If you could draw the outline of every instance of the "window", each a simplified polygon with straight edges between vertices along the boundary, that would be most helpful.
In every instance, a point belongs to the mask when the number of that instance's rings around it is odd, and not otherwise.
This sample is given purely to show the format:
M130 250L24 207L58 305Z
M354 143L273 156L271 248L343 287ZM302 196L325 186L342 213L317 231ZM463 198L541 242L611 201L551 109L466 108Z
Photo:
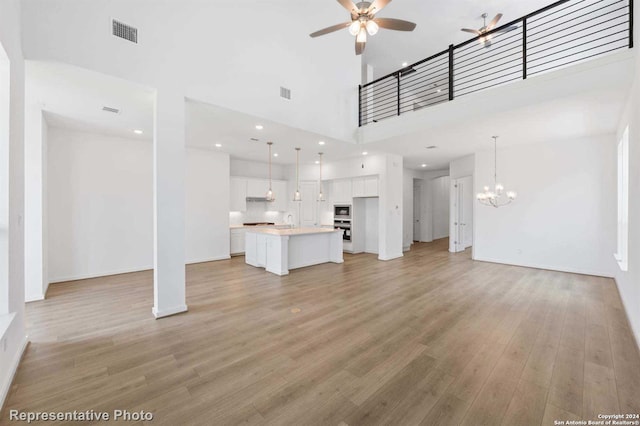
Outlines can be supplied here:
M618 214L617 235L617 250L615 256L621 270L627 271L628 263L628 211L629 189L629 127L627 126L618 145L618 205L617 210Z

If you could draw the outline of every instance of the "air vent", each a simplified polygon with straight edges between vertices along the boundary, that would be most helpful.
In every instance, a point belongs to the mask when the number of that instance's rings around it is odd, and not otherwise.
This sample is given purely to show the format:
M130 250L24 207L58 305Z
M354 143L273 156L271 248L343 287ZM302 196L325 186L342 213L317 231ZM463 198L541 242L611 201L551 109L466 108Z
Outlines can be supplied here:
M426 149L434 149L438 147L434 145L433 145L429 146L427 146Z
M137 44L138 42L138 29L129 25L123 23L114 19L112 21L112 34L117 37L124 39Z
M102 110L106 112L114 113L115 114L119 114L120 112L120 110L119 109L107 106L103 106Z
M250 138L251 141L257 142L260 140L257 138L251 137L253 138Z
M291 90L287 88L284 87L280 87L280 97L290 100L291 98Z

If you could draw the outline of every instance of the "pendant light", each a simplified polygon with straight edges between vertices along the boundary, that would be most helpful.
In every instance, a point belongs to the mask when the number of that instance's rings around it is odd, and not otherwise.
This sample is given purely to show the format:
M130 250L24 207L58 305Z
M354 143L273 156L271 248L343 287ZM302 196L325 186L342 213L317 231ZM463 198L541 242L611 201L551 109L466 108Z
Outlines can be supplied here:
M301 148L297 147L295 148L296 152L296 189L294 194L293 201L297 202L301 201L301 196L299 188L299 155L300 149Z
M518 195L515 191L505 191L504 186L497 181L497 140L498 136L493 136L494 142L494 190L491 190L489 186L483 187L484 191L477 194L477 200L482 204L496 208L504 206L511 203ZM502 198L506 194L506 199Z
M317 200L321 202L326 201L325 196L323 192L322 177L322 158L323 154L321 151L319 154L319 191L318 198Z
M267 192L265 197L268 202L272 202L275 201L275 195L272 190L272 171L271 158L272 154L271 154L273 142L267 142L268 147L269 165L269 188Z

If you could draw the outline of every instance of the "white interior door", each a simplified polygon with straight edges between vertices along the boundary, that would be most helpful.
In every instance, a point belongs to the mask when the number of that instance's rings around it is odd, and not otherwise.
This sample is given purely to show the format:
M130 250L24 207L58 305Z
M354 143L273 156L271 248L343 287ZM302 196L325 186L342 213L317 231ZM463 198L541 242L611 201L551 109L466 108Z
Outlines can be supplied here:
M413 213L413 241L421 241L421 221L422 210L421 183L414 180L414 184Z
M473 244L473 207L474 203L473 182L473 178L470 176L459 179L460 207L461 236L460 240L462 244L463 249L470 248Z
M432 193L433 225L433 240L449 237L450 233L450 180L449 176L444 176L432 180L433 189Z
M452 236L454 240L451 246L455 252L463 251L467 248L472 246L473 242L473 180L471 176L467 176L454 181L452 187L452 194L454 198L453 209L453 228L455 232Z
M317 182L301 182L300 187L301 197L299 217L299 225L302 227L314 227L318 225L318 212L317 205L318 187Z

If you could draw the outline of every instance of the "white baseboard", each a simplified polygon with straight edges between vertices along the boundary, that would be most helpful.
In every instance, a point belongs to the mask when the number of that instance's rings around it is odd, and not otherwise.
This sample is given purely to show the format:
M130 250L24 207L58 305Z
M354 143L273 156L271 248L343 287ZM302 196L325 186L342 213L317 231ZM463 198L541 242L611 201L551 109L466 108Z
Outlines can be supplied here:
M40 295L31 296L27 295L26 297L25 295L25 302L27 303L31 302L40 301L44 300L45 298L44 294L38 294Z
M474 257L473 260L478 261L501 264L546 270L570 273L585 275L613 278L613 275L609 272L605 272L597 270L593 270L573 268L562 267L531 263L523 262L512 262L496 259L481 257Z
M28 341L28 336L24 335L23 339L20 345L20 349L18 351L15 355L11 363L10 367L9 374L5 380L5 383L2 383L0 387L0 411L2 411L7 396L21 360L27 345Z
M187 305L180 305L175 307L158 311L155 306L152 308L152 312L156 319L158 319L189 311Z
M230 259L232 257L229 255L224 255L222 256L212 257L196 259L191 259L186 262L187 265L192 264L203 263L215 261L226 260Z
M634 330L633 325L630 320L629 314L628 307L623 298L620 289L617 278L614 276L614 281L616 285L625 313L628 325L632 335L634 338L637 347L640 352L640 330Z
M63 277L54 278L50 280L50 284L53 284L63 282L81 280L101 277L115 275L152 270L153 269L153 265L141 267L113 270L99 272L86 274L81 274Z
M116 275L152 270L154 269L153 265L140 267L112 270L93 273L85 274L81 274L62 277L54 278L50 280L50 284L95 278ZM227 260L231 258L229 255L188 260L185 264L191 264L208 262L212 261ZM44 300L44 295L41 300L36 298L28 301Z
M378 260L385 261L391 260L403 257L404 256L403 253L398 253L400 254L388 255L385 256L379 255Z

